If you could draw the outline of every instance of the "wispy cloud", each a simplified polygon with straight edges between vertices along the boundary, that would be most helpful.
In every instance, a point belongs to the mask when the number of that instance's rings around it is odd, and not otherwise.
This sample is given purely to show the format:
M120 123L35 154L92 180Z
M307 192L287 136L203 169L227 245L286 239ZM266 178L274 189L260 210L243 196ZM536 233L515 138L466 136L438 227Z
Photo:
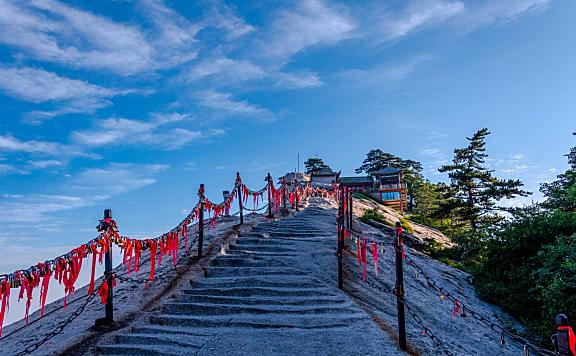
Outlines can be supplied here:
M181 148L192 141L202 137L202 132L178 127L174 128L165 128L165 126L170 124L188 119L188 116L180 114L155 114L151 120L146 121L123 118L111 118L97 121L94 127L87 130L72 131L71 135L72 141L81 146L96 147L115 145L144 145L167 150L173 150Z
M332 45L350 37L355 26L353 19L341 9L334 6L329 6L327 2L320 0L300 0L294 8L279 11L279 12L264 36L261 40L257 54L283 63L287 61L294 55L310 47L320 45Z
M153 62L153 48L149 45L144 36L137 28L117 23L107 18L84 11L57 1L47 0L38 0L27 2L0 0L0 42L15 47L40 60L58 63L73 67L109 71L126 75L133 74L149 68Z
M469 30L475 30L479 28L497 24L504 24L513 22L522 17L547 10L554 0L507 0L505 1L497 0L479 2L476 6L469 6L463 15L458 19L457 23L463 28Z
M219 28L225 30L225 39L229 41L233 41L255 31L255 27L249 24L242 18L230 7L225 4L221 1L216 0L212 2L203 22L204 26Z
M186 81L195 81L207 78L212 78L216 80L220 83L224 82L225 85L235 84L244 81L263 78L268 75L261 67L247 60L236 60L220 56L213 58L208 58L199 62L189 70L183 73L182 78Z
M390 63L372 68L364 69L351 69L340 73L340 78L341 77L351 84L358 84L364 86L385 86L395 82L399 82L408 78L415 74L418 69L424 64L433 60L435 56L422 54L414 56L406 60L402 63L396 64L390 64Z
M18 99L35 103L41 103L51 101L61 101L86 98L102 98L114 96L122 93L122 91L113 90L91 84L80 80L76 80L58 76L57 74L40 69L27 67L21 68L6 68L0 67L0 89L8 95Z
M438 0L421 0L417 1L409 1L407 6L399 13L393 13L386 10L380 14L380 23L376 28L381 35L383 40L394 40L408 35L416 31L426 27L444 22L463 12L466 6L460 1Z
M442 151L438 148L426 148L428 149L424 149L419 153L422 155L430 157L436 157L440 156L441 152Z
M141 188L155 183L157 175L170 168L166 165L156 164L112 163L102 168L90 168L82 170L78 175L71 177L66 190L69 194L5 194L0 202L0 209L2 213L0 217L0 222L11 223L36 224L44 223L53 219L54 214L89 206L96 204L113 196Z
M123 163L112 163L107 166L102 168L91 168L83 170L80 174L72 179L70 183L71 189L80 193L95 193L106 196L112 196L128 192L134 190L156 183L156 176L161 173L167 170L170 166L162 164L145 164Z
M198 92L197 99L202 106L230 116L248 116L263 119L273 119L273 114L269 110L245 101L237 100L233 98L232 94L220 92L212 90Z

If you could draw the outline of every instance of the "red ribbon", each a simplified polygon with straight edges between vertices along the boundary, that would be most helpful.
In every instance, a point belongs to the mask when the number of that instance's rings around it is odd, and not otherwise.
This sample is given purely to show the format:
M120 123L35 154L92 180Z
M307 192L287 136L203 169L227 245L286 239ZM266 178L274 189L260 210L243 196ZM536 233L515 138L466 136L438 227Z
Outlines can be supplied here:
M367 261L367 251L366 253L367 247L367 240L365 239L363 239L362 244L362 256L363 272L363 276L362 280L363 282L366 280L367 268L366 269Z
M107 282L105 278L99 290L98 295L100 296L102 305L103 304L107 304L108 298L108 293L109 287Z
M44 271L44 275L42 278L42 283L40 293L41 313L41 317L43 317L45 308L45 304L49 286L49 284L52 274L52 270L47 266L43 264L39 264L38 266L43 266L41 267Z
M154 282L155 268L156 257L157 245L157 241L153 240L148 240L150 248L150 264L151 262L150 276L149 280Z
M455 299L454 301L454 305L453 318L456 318L461 307L459 302L458 299Z
M372 243L371 247L373 259L374 261L374 268L376 276L378 276L378 262L379 258L378 253L378 244L376 243Z
M0 296L2 300L2 303L0 311L0 338L2 335L2 329L6 308L7 308L9 303L10 289L10 285L8 281L8 279L4 279L4 280L0 286Z

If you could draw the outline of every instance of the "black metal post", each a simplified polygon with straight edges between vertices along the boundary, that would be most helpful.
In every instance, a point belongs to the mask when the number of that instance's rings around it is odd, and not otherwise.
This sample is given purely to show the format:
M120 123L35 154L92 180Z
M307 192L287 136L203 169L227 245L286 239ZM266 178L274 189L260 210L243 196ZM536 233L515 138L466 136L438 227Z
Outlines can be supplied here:
M200 199L198 229L198 259L202 258L203 250L204 227L204 211L205 207L204 194L204 184L200 184L199 194L198 194Z
M285 178L282 178L282 188L283 206L283 213L285 214L287 213L286 198L286 183Z
M398 321L399 347L406 352L407 346L406 342L405 319L404 292L403 271L402 242L402 238L400 233L401 229L401 223L396 221L396 237L395 241L396 253L396 291L397 299Z
M299 209L299 184L297 179L295 177L294 182L295 189L294 187L295 198L295 202L296 210L298 213Z
M338 262L338 288L343 290L343 263L342 258L343 260L344 236L344 219L343 202L342 198L339 203L338 216L337 223L339 228L338 231L338 248L337 252ZM342 190L339 191L343 192Z
M237 172L237 185L238 193L239 209L240 223L242 226L244 219L243 220L243 215L242 190L242 183L240 177L239 172Z
M353 193L350 189L349 194L349 202L348 206L349 212L349 230L353 230Z
M266 179L268 183L268 216L266 217L271 218L273 217L272 210L271 192L271 188L272 180L270 173L269 172Z
M113 277L112 244L112 240L110 240L110 244L106 253L105 254L105 274L107 281L108 286L108 290L107 303L105 307L105 321L106 325L111 325L114 323L113 306ZM111 221L112 217L111 209L106 209L104 212L104 221Z
M224 201L227 201L230 195L230 192L228 191L223 191L223 197ZM225 205L225 216L228 217L229 217L230 209L228 205Z
M347 208L349 209L349 202L348 193L348 189L345 185L343 192L342 200L345 200ZM344 213L345 215L346 226L349 230L350 228L350 216L347 210Z

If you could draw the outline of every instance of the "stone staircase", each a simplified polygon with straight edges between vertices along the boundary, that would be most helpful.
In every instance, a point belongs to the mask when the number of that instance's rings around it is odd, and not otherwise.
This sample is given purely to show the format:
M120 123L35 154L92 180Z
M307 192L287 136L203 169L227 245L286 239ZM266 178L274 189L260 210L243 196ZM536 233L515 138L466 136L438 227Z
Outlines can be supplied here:
M319 249L329 249L333 266L315 265L316 270L331 274L335 273L335 236L314 226L318 214L334 214L321 209L309 208L291 217L262 224L250 232L239 237L226 253L218 256L205 269L205 277L191 283L189 287L180 290L130 328L122 331L98 346L97 353L105 355L159 355L224 354L228 355L285 354L367 354L396 355L400 353L395 344L348 296L336 288L336 279L326 284L307 267L315 262L313 254Z

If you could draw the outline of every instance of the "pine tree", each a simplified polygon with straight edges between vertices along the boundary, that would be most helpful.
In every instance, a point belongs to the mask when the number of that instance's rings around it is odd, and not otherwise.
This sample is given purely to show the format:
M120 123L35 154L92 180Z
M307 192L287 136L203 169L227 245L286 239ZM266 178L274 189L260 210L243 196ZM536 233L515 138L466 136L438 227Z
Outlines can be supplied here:
M304 162L305 168L305 173L308 174L312 174L317 173L323 168L330 168L329 166L325 164L323 160L320 158L317 157L313 158L309 158Z
M466 224L475 231L482 224L495 223L503 218L495 213L508 210L508 209L498 206L497 202L504 198L510 199L519 196L526 196L531 193L520 189L523 185L522 181L513 179L501 180L492 175L493 171L489 170L485 167L485 161L488 156L485 152L485 139L490 133L487 128L483 128L475 133L472 138L467 138L469 145L465 148L454 149L454 158L452 164L442 166L438 171L447 172L451 182L444 190L445 201L441 204L437 215L441 217L449 216L463 224Z
M551 183L542 184L541 191L548 199L542 204L549 209L557 209L565 211L576 211L576 147L573 147L567 156L570 167L566 172L557 176L557 180ZM576 132L572 134L576 136Z
M392 154L384 152L379 149L374 149L369 151L361 166L354 171L358 174L364 172L371 176L376 172L384 168L390 167L400 169L402 169L404 173L404 180L407 186L407 191L409 202L408 210L412 211L414 204L414 200L415 192L420 185L424 183L424 179L421 173L422 171L422 166L420 162L409 160L405 160Z

